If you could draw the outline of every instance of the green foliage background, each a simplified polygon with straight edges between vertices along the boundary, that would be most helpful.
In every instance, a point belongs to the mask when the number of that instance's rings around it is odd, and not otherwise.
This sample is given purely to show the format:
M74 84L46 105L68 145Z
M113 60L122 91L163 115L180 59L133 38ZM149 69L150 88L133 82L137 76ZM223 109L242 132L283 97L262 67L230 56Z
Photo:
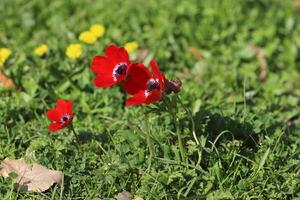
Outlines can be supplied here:
M62 170L65 174L63 187L54 187L42 194L32 193L20 194L12 189L12 179L0 179L0 199L79 199L114 198L117 193L125 190L148 199L291 199L299 197L300 164L299 143L299 124L297 118L300 92L299 59L300 36L299 29L299 12L291 0L127 0L103 0L99 1L85 0L53 1L29 0L0 0L0 47L12 48L13 54L2 70L14 80L17 86L15 91L0 91L0 159L7 157L17 158L24 157L27 161L40 163L52 169ZM148 154L143 131L147 131L144 125L145 119L141 113L142 107L134 107L123 109L121 93L117 87L109 89L97 89L93 87L92 80L94 76L89 67L94 55L102 54L106 45L113 43L121 45L129 41L137 41L141 47L151 51L144 63L154 57L168 77L179 76L184 83L180 97L186 106L191 109L196 125L196 134L201 144L197 146L192 136L190 119L183 108L179 106L180 126L190 165L179 163L179 152L174 124L166 111L147 116L155 145L156 155L148 168ZM54 106L58 98L74 100L74 124L83 142L81 152L76 149L73 136L67 129L48 135L47 127L49 123L44 113ZM105 35L94 45L85 45L84 56L76 62L65 57L66 46L77 41L79 33L89 28L93 23L103 23L107 29ZM249 43L263 48L268 68L265 81L259 80L260 64ZM51 51L42 59L36 57L32 50L42 43L47 43ZM203 55L203 59L197 60L190 51L191 47L197 48ZM198 149L202 156L200 164L203 170L196 166ZM136 58L136 52L131 55Z

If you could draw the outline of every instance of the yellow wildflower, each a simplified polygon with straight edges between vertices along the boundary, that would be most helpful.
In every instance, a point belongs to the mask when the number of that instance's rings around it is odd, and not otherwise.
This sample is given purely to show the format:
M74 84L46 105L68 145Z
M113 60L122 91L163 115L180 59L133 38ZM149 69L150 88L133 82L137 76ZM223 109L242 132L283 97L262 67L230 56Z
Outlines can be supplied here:
M124 47L128 52L132 52L138 48L138 43L136 42L129 42L125 44Z
M74 59L80 57L82 53L82 46L81 44L73 43L75 44L71 44L67 47L66 54L69 58L73 58Z
M97 38L99 38L103 36L105 32L105 27L101 24L95 24L90 27L90 32Z
M34 50L34 52L37 56L41 57L45 55L48 51L48 46L45 44L43 44L41 45Z
M79 40L89 44L94 44L96 42L97 38L89 31L86 31L82 32L79 36Z
M6 48L0 48L0 67L4 65L4 64L11 54L12 53L10 49Z

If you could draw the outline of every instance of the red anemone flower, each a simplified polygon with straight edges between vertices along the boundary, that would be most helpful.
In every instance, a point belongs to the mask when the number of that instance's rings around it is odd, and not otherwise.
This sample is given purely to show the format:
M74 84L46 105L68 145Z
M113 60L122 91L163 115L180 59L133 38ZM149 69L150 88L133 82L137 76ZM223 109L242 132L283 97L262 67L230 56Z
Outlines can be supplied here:
M128 72L128 76L123 85L125 91L133 96L126 100L126 106L130 106L142 104L148 104L153 103L160 100L164 91L165 87L165 77L163 73L159 70L157 62L153 60L149 63L152 69L152 73L150 73L149 69L142 64L141 63L133 64L130 68Z
M131 64L128 53L125 49L126 48L120 47L120 48L114 45L111 45L106 48L105 52L106 56L95 56L92 63L91 67L92 71L96 73L97 75L94 79L94 84L96 87L105 88L110 87L118 83L126 78L126 76L128 69Z
M72 121L73 117L72 105L72 101L66 101L59 99L57 102L55 109L50 110L47 112L47 116L51 123L49 126L49 130L52 131L57 131L67 126Z

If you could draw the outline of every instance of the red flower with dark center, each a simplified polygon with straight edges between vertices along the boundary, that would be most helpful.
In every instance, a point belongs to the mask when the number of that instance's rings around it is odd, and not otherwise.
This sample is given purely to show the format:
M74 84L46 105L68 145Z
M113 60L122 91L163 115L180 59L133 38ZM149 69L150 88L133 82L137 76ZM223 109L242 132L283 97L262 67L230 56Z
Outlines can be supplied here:
M127 78L124 82L123 86L126 92L134 96L126 100L126 106L130 106L142 104L148 104L153 103L160 100L163 92L165 88L165 77L163 73L159 70L157 62L153 60L149 63L152 69L152 73L150 73L149 69L144 66L144 65L140 63L134 64L129 69Z
M96 87L105 88L110 87L118 83L126 78L126 76L128 69L131 64L128 53L123 47L118 47L114 45L111 45L106 48L105 52L106 56L95 56L92 63L91 67L92 71L96 73L97 75L94 79L94 84Z
M72 105L72 101L66 101L59 99L57 102L55 109L50 110L47 112L47 116L51 123L49 126L49 130L52 131L57 131L67 126L72 121L73 117Z

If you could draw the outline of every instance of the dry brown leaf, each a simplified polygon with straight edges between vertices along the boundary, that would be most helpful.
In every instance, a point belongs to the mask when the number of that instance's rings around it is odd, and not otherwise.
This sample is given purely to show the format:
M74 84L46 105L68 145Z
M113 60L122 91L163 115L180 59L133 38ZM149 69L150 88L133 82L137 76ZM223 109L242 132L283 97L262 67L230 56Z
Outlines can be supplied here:
M16 160L8 158L6 158L1 162L0 173L4 178L8 177L10 173L15 173L18 175L14 181L14 187L18 189L22 192L42 192L48 189L56 182L59 186L62 180L63 174L61 171L50 170L43 166L38 164L29 164L25 162L23 158Z
M143 198L138 196L139 197L137 197L133 200L145 200Z
M191 47L188 49L190 53L192 53L193 56L198 60L202 60L204 57L201 51L198 49L194 47Z
M1 87L5 89L13 89L15 86L12 79L3 74L4 73L0 71L0 87Z
M266 79L267 73L267 62L265 56L264 50L261 48L257 46L253 43L250 43L249 45L252 50L253 50L256 55L257 60L258 59L260 66L260 71L259 78L262 82L263 81Z
M132 200L132 196L131 193L125 190L123 191L119 193L118 192L117 199L118 200Z

